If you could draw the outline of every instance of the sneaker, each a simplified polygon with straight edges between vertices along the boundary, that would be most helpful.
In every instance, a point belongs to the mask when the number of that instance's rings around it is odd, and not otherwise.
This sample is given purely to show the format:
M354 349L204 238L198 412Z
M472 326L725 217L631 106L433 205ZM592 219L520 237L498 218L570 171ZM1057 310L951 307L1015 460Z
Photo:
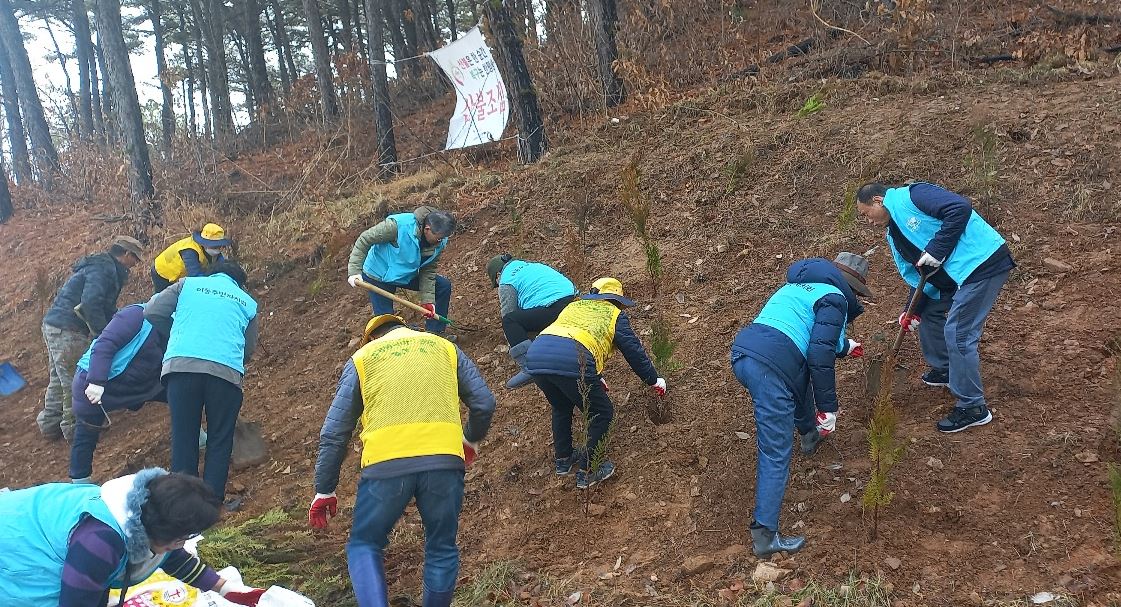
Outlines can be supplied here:
M570 474L581 465L583 453L582 449L575 449L571 455L565 458L561 458L555 459L555 476L566 476Z
M937 422L937 428L940 432L947 433L955 433L974 426L981 426L989 423L993 419L990 411L983 405L969 408L955 407L951 413L945 418Z
M586 489L606 480L614 475L615 471L615 465L610 461L603 461L594 473L590 474L586 471L581 469L576 472L577 489Z
M921 379L926 386L937 387L949 387L949 376L948 371L943 371L934 369L930 369L922 375Z

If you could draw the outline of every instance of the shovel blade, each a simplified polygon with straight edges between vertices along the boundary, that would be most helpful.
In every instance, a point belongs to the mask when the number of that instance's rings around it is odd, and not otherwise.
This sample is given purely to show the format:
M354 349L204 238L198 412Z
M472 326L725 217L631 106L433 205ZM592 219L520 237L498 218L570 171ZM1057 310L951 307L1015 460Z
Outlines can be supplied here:
M243 421L239 419L236 423L232 456L231 456L233 468L238 469L267 462L269 458L268 451L268 446L263 437L259 422Z

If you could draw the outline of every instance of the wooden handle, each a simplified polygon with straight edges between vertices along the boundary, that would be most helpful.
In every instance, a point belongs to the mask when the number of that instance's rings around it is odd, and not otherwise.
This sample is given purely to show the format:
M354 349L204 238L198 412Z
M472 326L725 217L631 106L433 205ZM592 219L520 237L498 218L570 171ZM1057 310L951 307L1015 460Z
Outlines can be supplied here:
M427 318L430 313L427 309L421 306L375 285L371 284L360 279L355 281L355 285L388 298L423 315ZM451 320L437 314L436 318L448 324L452 324Z
M905 313L906 317L912 315L922 297L924 296L924 288L927 282L928 275L920 271L920 279L916 287L915 292L910 301ZM892 359L900 349L905 333L905 328L901 325L892 348Z

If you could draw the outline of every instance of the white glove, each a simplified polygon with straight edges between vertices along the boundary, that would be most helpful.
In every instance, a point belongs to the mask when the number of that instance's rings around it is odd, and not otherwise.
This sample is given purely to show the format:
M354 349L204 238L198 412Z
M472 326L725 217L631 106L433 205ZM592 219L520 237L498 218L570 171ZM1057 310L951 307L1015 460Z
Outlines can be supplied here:
M667 384L664 378L659 377L655 383L652 387L654 391L657 396L665 396L667 389Z
M102 402L102 398L105 388L102 386L94 384L89 384L84 392L90 403L96 405L100 405Z
M225 580L222 586L219 590L219 593L222 597L231 592L236 592L243 593L252 591L254 589L234 580L228 579L223 579Z
M820 436L824 437L834 432L836 428L837 413L818 412L816 416L816 422L818 431Z
M915 267L921 267L926 266L935 269L941 266L943 262L935 258L928 253L924 251L917 262Z
M351 287L357 287L357 281L362 279L362 274L356 274L348 277L347 281Z

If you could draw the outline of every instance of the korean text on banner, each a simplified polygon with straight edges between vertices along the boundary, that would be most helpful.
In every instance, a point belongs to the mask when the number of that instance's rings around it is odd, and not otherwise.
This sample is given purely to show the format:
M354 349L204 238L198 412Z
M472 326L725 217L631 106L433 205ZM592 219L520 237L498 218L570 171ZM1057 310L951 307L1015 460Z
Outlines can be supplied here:
M457 41L429 54L451 81L456 91L457 97L455 112L451 120L445 149L455 149L482 144L500 139L507 123L509 110L506 90L499 70L478 25Z

